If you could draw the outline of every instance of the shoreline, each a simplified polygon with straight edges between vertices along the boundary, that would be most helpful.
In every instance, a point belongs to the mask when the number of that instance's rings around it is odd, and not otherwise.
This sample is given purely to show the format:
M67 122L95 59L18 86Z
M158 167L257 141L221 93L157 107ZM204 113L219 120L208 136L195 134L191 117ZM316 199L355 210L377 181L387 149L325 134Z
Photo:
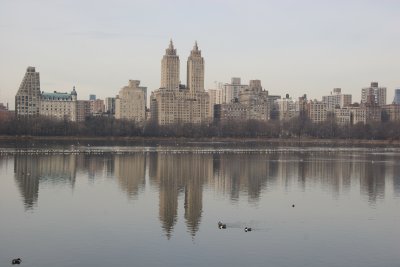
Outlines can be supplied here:
M65 143L72 142L93 142L138 143L146 143L173 144L191 144L195 143L200 144L244 144L261 144L259 145L265 144L289 146L320 145L323 146L374 146L389 146L400 147L400 140L375 140L353 139L327 139L305 138L265 138L261 137L257 138L243 137L206 137L198 138L176 137L139 137L135 136L129 137L118 137L80 136L0 136L0 143L7 143L11 142L16 144L20 143L31 142L51 143L58 141Z

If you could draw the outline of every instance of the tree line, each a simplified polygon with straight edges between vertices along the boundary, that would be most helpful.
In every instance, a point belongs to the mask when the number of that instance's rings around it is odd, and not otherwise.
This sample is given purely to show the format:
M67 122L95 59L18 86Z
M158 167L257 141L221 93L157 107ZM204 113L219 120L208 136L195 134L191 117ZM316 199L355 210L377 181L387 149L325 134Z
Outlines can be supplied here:
M273 138L301 138L336 139L394 140L400 140L400 121L393 121L373 122L365 124L361 123L342 126L337 124L333 118L320 123L314 123L305 116L300 116L287 121L272 120L268 121L247 120L245 121L229 121L215 122L208 124L177 124L165 126L161 126L152 121L141 124L126 120L120 120L110 117L89 117L83 122L72 122L68 120L57 120L46 117L29 118L17 117L0 122L0 135L19 136L69 136L122 137L142 136L143 137L176 137L199 138L224 137Z

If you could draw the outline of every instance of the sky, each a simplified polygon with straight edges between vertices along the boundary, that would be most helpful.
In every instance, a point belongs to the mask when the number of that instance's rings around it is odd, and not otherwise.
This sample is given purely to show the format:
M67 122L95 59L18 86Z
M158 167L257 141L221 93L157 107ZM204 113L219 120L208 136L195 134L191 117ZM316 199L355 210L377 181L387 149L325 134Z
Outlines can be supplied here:
M274 1L256 0L239 1L235 0L169 0L110 0L0 0L0 103L10 102L10 107L14 109L14 98L27 67L33 65L40 74L42 91L71 91L75 85L79 99L88 99L89 94L96 94L98 98L113 97L131 79L140 80L142 86L147 86L149 92L160 87L161 60L171 37L181 61L181 82L186 83L186 61L196 39L205 61L205 89L215 88L215 82L229 83L232 77L241 77L244 84L253 79L260 79L263 87L271 94L283 96L287 93L296 98L306 93L310 99L320 99L337 87L342 88L342 92L352 94L355 102L360 100L361 88L369 86L371 81L378 81L380 86L388 87L387 102L392 102L395 88L400 86L400 1L396 0L279 0Z

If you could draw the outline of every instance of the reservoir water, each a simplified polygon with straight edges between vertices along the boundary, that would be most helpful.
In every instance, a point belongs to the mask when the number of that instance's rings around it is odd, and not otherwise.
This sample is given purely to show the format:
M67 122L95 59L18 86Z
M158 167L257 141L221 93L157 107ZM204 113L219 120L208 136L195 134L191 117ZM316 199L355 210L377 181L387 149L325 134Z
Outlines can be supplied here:
M0 154L0 266L9 266L13 258L22 258L22 266L38 267L63 266L305 266L358 266L363 267L400 266L400 150L360 148L277 148L273 149L193 147L140 147L93 147L82 149L48 148L44 151L9 149ZM227 224L227 229L217 229L218 220ZM245 232L244 227L252 227L252 232Z

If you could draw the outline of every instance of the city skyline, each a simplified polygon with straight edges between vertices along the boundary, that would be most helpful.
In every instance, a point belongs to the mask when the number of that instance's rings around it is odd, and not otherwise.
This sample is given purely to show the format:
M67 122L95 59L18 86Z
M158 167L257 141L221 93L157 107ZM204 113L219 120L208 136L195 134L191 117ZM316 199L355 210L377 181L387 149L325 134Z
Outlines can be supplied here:
M342 1L313 3L309 1L299 3L291 2L256 1L244 4L239 2L213 1L192 2L176 1L172 5L161 1L139 2L116 1L111 8L104 2L96 2L96 14L91 12L92 2L62 1L55 3L42 0L40 5L24 1L5 1L0 4L0 34L5 37L0 45L1 57L0 70L3 74L0 84L0 102L8 103L14 109L14 97L26 66L34 66L47 77L42 80L42 91L67 91L75 85L84 100L90 93L102 98L115 95L128 79L141 80L148 88L150 93L159 87L160 76L159 71L160 59L167 43L172 37L179 56L189 55L194 40L198 41L205 56L207 67L205 75L205 89L213 89L215 81L228 83L231 77L241 77L243 82L258 78L271 94L282 95L288 93L295 98L305 93L312 98L319 99L337 87L354 96L353 101L360 102L360 89L374 80L388 88L387 102L393 101L394 90L400 86L399 65L400 55L397 51L400 43L397 11L400 3L386 0L384 4L370 1ZM182 84L186 73L183 63L180 67ZM187 20L187 14L193 9L191 20ZM38 13L45 14L43 18L37 17ZM132 14L132 10L141 10Z

